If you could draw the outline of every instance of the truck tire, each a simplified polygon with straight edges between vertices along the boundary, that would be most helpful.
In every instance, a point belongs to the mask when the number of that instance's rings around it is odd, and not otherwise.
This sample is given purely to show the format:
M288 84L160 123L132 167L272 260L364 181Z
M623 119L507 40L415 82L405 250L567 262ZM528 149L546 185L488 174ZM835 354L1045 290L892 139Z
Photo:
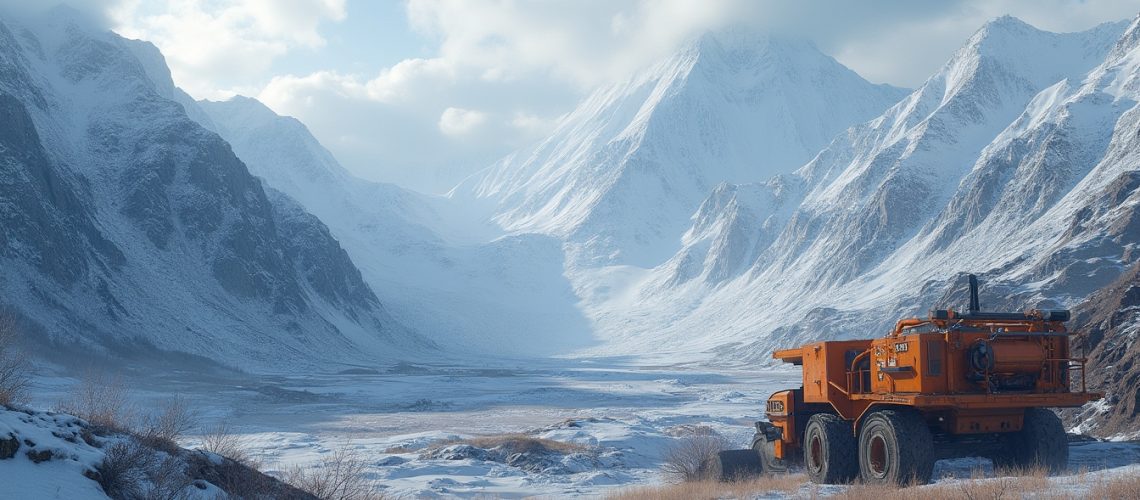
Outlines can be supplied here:
M774 442L768 441L766 436L762 434L758 434L754 437L752 448L760 458L762 463L763 471L770 474L787 472L789 459L779 459L775 457Z
M1030 470L1041 468L1053 475L1062 472L1067 468L1069 455L1068 440L1062 422L1056 414L1049 410L1041 408L1031 408L1026 411L1021 431L1006 434L1002 436L1004 451L999 455L992 457L995 468Z
M851 423L836 415L823 413L813 415L808 421L804 432L803 445L804 466L811 480L818 484L849 484L859 473L856 442L852 432Z
M752 449L721 450L717 456L713 471L715 478L722 482L731 482L750 479L763 473L761 457Z
M932 435L924 420L916 411L885 409L872 412L863 422L859 434L859 469L863 482L867 484L892 485L923 484L928 483L932 475L934 462Z

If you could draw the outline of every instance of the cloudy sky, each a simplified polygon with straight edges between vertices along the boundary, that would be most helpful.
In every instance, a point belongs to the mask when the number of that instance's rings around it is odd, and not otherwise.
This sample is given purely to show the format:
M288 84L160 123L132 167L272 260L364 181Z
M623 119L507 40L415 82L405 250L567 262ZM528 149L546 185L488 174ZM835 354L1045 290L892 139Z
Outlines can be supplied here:
M1079 31L1103 22L1130 18L1140 12L1140 0L884 0L864 1L836 0L286 0L74 0L66 2L99 15L120 35L152 41L164 52L177 84L197 98L223 99L236 93L257 97L277 112L298 117L352 171L366 178L400 183L422 191L442 192L466 175L518 147L542 138L563 114L592 89L627 76L671 51L692 35L733 22L807 39L871 81L913 88L936 70L986 20L1008 13L1050 31ZM27 0L0 0L10 8Z

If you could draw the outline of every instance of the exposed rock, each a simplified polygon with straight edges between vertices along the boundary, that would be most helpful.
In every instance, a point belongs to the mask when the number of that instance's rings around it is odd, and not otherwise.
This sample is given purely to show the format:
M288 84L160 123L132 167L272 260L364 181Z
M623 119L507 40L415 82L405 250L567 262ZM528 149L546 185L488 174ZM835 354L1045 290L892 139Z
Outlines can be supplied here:
M1116 281L1095 293L1075 311L1073 324L1079 336L1074 337L1075 353L1086 352L1089 358L1086 370L1089 390L1105 392L1105 401L1091 403L1080 410L1063 412L1067 423L1095 436L1106 437L1124 434L1140 435L1140 344L1136 341L1140 328L1140 287L1140 263L1134 265Z
M48 449L43 450L29 450L25 453L31 461L37 464L47 461L51 460L54 455L53 451Z
M18 438L12 434L8 434L7 438L0 438L0 459L9 459L13 458L20 447L20 443Z

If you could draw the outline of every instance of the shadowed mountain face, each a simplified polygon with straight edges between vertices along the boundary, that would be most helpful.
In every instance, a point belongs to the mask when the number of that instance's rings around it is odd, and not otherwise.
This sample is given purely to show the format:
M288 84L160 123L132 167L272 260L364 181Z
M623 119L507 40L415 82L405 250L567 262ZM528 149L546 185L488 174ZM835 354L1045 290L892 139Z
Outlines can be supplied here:
M232 365L269 368L284 360L321 360L368 361L424 346L390 318L345 252L321 222L283 195L268 193L220 137L191 120L160 56L153 47L92 28L74 12L59 8L43 19L0 23L0 199L1 302L40 326L51 341L92 346L134 344L205 356Z

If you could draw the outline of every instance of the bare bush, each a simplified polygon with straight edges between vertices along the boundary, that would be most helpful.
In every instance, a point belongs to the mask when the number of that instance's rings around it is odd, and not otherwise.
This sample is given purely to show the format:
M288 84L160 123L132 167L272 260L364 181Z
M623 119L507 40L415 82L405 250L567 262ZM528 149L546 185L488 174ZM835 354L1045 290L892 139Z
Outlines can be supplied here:
M138 433L141 439L149 445L170 452L177 450L177 441L197 425L197 414L184 398L176 396L167 401L162 407L158 413L149 415L143 419Z
M324 500L371 500L384 498L377 490L377 484L367 476L367 461L357 452L346 445L338 449L314 466L307 468L294 467L286 473L285 482Z
M676 481L687 482L710 480L716 479L717 472L713 466L719 452L728 448L728 443L722 436L711 434L694 434L679 439L665 451L662 470L667 476Z
M226 421L221 421L202 436L202 450L224 457L244 465L256 468L260 465L248 451L246 440L240 435L233 432Z
M153 456L153 452L132 441L118 443L107 450L104 459L96 468L98 475L98 482L108 496L117 499L127 499L142 498L148 470Z
M92 370L87 372L73 389L69 397L57 406L58 411L72 414L84 419L94 426L97 431L106 431L127 432L133 427L134 409L130 403L128 390L123 378Z
M152 461L147 473L147 477L150 483L145 496L149 500L182 500L191 498L190 489L193 484L193 480L187 472L185 462L175 455L169 455L160 461Z
M0 405L8 406L25 403L27 399L27 392L31 379L31 365L27 358L18 345L19 337L16 322L10 315L0 315Z
M109 498L120 500L181 500L189 497L189 488L194 481L187 473L185 464L178 456L160 453L140 441L129 438L107 449L103 461L95 468L98 474L95 478Z

